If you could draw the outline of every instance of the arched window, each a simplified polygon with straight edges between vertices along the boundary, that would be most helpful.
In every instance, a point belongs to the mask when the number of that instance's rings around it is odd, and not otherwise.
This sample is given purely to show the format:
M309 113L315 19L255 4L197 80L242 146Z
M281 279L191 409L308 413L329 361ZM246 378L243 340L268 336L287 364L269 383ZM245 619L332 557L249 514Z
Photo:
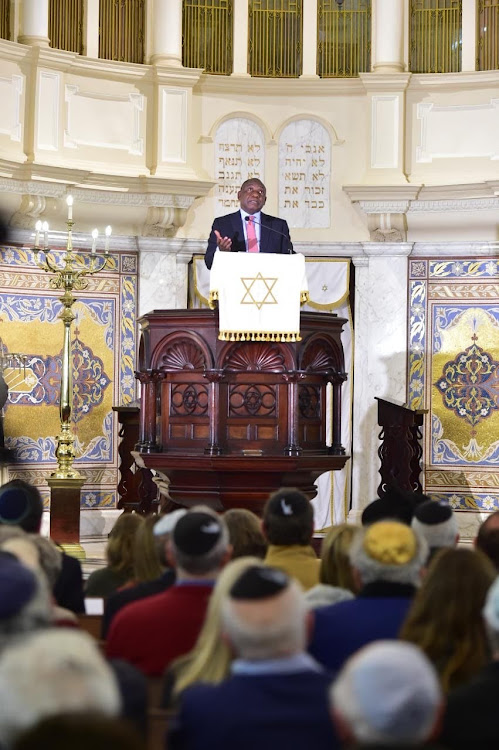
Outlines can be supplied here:
M183 62L184 67L201 68L211 74L231 75L233 63L233 0L183 0L183 36L182 40Z
M83 0L49 0L49 32L50 46L53 48L76 52L81 54L83 50Z
M477 11L477 70L495 70L499 69L499 0L479 0Z
M0 38L10 40L10 0L0 0Z
M273 77L300 77L302 70L302 38L303 34L302 11L302 0L249 0L249 20L248 71L252 76Z
M414 73L436 73L459 72L461 68L462 36L462 0L410 0L410 70Z
M144 63L145 24L145 0L100 0L99 9L99 57L107 59L136 63Z
M344 0L343 4L338 4L336 0L318 0L317 44L317 73L321 78L334 77L354 77L360 72L369 72L371 55L371 0Z

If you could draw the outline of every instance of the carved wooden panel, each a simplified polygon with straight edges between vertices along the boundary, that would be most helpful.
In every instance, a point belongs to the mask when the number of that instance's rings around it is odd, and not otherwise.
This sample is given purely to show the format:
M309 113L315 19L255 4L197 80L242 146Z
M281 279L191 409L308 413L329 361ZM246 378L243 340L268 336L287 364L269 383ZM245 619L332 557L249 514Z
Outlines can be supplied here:
M239 383L232 385L229 389L229 416L236 416L267 417L276 414L277 400L277 390L275 386L270 386L263 384L244 384Z
M197 416L206 415L208 411L208 386L193 383L170 383L170 416Z

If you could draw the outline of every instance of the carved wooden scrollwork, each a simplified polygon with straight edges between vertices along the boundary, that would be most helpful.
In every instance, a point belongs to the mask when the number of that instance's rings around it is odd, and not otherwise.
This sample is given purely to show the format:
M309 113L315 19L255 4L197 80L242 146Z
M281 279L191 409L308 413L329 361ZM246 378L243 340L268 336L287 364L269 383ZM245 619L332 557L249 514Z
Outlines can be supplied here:
M160 369L175 370L203 370L207 365L205 356L201 348L191 339L186 338L184 339L175 339L165 350L160 358L159 365Z
M286 369L285 364L285 358L283 353L277 345L270 343L252 343L244 342L231 347L224 360L223 366L226 370L246 372L282 372Z
M323 372L332 371L337 372L340 368L337 353L331 343L325 339L319 338L313 340L310 344L306 345L302 356L301 369L311 372Z

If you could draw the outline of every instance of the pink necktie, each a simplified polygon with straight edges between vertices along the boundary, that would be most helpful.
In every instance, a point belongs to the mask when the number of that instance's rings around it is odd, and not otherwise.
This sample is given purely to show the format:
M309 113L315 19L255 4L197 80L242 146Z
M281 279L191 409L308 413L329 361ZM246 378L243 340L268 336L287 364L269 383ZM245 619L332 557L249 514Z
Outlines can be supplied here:
M249 216L249 219L247 223L247 232L248 248L248 252L259 252L258 243L257 241L255 225L253 216Z

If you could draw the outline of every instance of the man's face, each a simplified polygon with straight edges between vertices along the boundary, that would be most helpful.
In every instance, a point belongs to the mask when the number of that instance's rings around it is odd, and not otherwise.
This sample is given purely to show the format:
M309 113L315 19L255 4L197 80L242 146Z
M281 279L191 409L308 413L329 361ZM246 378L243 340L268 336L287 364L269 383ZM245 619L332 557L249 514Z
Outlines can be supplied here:
M252 215L259 212L263 207L266 201L266 190L263 184L258 181L251 181L245 185L238 193L238 198L241 208L249 214Z

